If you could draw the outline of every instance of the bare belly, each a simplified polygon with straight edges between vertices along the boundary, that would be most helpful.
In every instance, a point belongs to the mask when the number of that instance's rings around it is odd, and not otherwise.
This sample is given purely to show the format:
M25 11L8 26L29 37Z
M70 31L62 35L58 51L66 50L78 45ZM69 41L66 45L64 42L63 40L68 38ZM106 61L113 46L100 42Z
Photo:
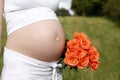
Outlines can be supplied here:
M15 51L28 56L33 58L45 61L55 61L59 59L61 55L64 48L65 40L64 32L59 21L55 20L42 20L44 21L39 21L26 26L20 29L19 29L12 33L8 36L6 46L7 48Z

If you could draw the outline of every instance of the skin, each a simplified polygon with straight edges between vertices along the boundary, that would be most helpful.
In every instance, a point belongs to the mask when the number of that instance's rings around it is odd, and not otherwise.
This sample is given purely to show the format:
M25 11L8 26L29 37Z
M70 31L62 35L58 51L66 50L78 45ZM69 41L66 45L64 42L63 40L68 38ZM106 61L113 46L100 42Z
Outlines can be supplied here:
M22 54L26 55L33 58L49 62L58 60L60 57L62 53L64 47L65 39L64 33L62 28L59 22L60 21L52 20L46 20L44 21L39 21L26 26L14 32L9 35L7 40L6 47L10 49L21 53Z
M1 48L1 41L2 29L2 21L3 9L3 4L4 0L0 0L0 50Z
M6 44L6 48L7 48L14 51L27 56L40 60L50 62L58 60L60 57L64 48L65 41L65 37L63 29L59 21L60 20L49 19L48 20L44 20L35 22L25 26L13 32L9 35L8 35ZM3 0L0 0L0 6L1 4L0 9L1 11L0 16L1 14L0 21L0 25L2 25L2 21L3 5ZM2 27L3 26L0 26L0 30Z

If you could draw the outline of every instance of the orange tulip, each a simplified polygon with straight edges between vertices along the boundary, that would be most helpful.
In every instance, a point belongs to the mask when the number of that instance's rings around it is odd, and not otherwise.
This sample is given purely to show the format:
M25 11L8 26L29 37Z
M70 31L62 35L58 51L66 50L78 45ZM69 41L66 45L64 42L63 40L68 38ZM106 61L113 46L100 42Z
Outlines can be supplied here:
M80 46L84 49L89 49L92 43L86 34L82 33L74 32L74 38L78 40L79 40L80 44Z
M69 40L67 43L67 48L68 48L72 51L77 49L79 47L79 43L77 39L72 39L74 40Z
M78 63L78 59L76 57L72 56L66 56L64 59L64 63L72 67L75 67Z
M78 40L81 40L81 36L82 38L81 33L75 32L74 32L74 38Z
M88 65L89 61L89 57L88 56L84 56L86 57L80 59L78 64L77 67L81 69L81 67L86 67Z
M99 64L99 62L90 62L89 65L90 66L92 70L96 70L98 68Z
M82 40L81 38L80 45L83 49L89 49L91 45L91 41L89 39L83 38Z
M87 52L83 49L79 47L76 51L76 54L75 54L79 59L85 57L87 54Z
M93 62L95 62L99 60L99 54L96 48L92 46L90 49L89 51L88 49L88 53L90 57L90 61Z
M72 53L68 47L65 54L65 56L68 56L72 54Z
M92 70L96 70L98 68L99 62L99 54L96 48L92 46L92 42L90 40L87 36L86 34L82 33L75 32L74 35L74 39L68 41L67 44L67 50L65 54L64 63L71 67L76 67L76 66L80 69L82 69L86 67L87 66L91 67Z

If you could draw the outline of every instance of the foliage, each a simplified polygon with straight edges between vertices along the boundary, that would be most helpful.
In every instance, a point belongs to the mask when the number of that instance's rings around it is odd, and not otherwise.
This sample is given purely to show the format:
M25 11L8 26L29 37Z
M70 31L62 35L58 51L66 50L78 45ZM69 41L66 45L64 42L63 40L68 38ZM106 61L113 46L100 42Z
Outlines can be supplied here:
M63 8L59 9L58 8L56 12L57 16L70 16L70 15L69 11Z
M95 16L102 15L102 6L106 0L73 0L72 3L72 9L75 11L76 15L81 15L79 16L83 15L88 16L93 16L94 15Z
M73 0L72 3L72 9L75 11L76 15L83 16L107 16L107 17L112 19L120 23L120 0Z
M104 11L107 15L108 16L113 18L117 20L120 20L120 0L107 0L109 1L105 4L104 9Z

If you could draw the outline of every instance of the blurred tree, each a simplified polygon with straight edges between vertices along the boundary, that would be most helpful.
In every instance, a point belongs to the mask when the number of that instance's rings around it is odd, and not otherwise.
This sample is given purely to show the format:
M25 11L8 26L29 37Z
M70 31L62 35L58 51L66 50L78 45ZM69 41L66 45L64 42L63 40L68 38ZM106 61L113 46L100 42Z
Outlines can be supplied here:
M70 16L70 15L69 11L63 8L59 9L57 9L56 14L59 16Z
M120 20L120 0L107 0L109 1L105 4L103 12L105 12L107 15L108 16L113 18L117 20Z
M102 7L104 4L106 0L73 0L72 3L72 9L75 11L76 15L80 15L81 17L81 15L90 16L97 16L102 15Z

